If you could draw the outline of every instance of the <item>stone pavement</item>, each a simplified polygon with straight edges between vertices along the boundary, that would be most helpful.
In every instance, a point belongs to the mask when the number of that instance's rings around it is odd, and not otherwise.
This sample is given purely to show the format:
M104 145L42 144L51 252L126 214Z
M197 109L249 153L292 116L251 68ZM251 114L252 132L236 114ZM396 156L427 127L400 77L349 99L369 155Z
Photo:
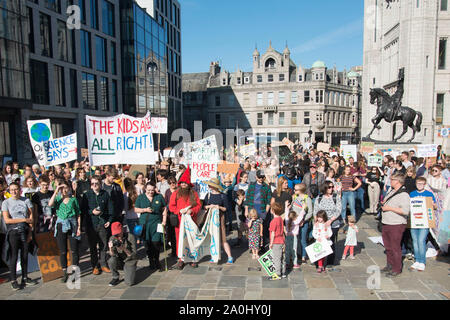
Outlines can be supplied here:
M112 300L117 299L148 300L277 300L305 299L338 300L447 300L440 292L450 292L450 258L444 257L427 259L427 267L425 272L412 272L407 269L413 262L405 261L403 272L398 278L390 279L381 274L380 289L374 290L367 289L367 281L370 275L367 271L367 267L375 265L381 268L387 263L382 245L372 243L367 237L380 235L376 228L376 222L372 216L363 216L358 223L360 231L358 235L358 247L355 251L356 259L341 261L333 270L323 274L316 273L315 267L309 264L302 265L300 270L295 270L289 273L287 278L279 281L269 281L257 261L252 259L245 244L240 248L231 248L236 264L229 266L225 264L226 254L222 254L222 264L212 266L205 257L196 270L187 265L182 271L154 272L149 271L147 259L143 258L138 262L137 284L130 288L122 282L117 287L108 287L111 274L91 275L88 254L83 256L81 267L83 271L81 282L81 289L69 289L58 280L30 287L17 291L12 290L9 282L0 285L0 299L15 300L42 299L62 300L73 299L90 300L95 299ZM337 258L342 256L345 235L339 233L337 249ZM36 272L29 275L34 279L40 278L40 273ZM176 261L168 258L169 266ZM234 240L236 232L228 237ZM138 253L143 257L143 247ZM7 277L7 270L2 276Z

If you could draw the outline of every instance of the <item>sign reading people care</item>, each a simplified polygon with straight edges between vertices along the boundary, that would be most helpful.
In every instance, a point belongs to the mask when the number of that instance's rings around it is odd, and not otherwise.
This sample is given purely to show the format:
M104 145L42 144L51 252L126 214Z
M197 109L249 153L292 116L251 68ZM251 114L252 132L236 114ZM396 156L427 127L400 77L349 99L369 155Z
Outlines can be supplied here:
M96 117L86 116L86 120L87 136L90 162L93 166L117 164L155 164L156 159L154 149L152 125L151 120L150 113L148 113L142 118L137 118L123 114L111 117Z

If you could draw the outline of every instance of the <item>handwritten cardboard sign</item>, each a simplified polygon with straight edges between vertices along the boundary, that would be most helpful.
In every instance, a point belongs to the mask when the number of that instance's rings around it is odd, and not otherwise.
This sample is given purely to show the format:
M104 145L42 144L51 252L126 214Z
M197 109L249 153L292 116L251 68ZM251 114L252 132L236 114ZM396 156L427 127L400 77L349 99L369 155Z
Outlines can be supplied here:
M375 146L374 142L361 142L360 148L360 152L362 153L366 153L370 154L373 153L375 148L373 147Z
M43 147L44 152L44 156L45 166L52 166L72 161L77 159L77 134L73 132L73 134L66 136L49 140L41 143Z
M145 165L131 165L131 166L128 173L127 177L133 179L133 180L136 179L136 174L140 172L144 174L144 177L147 173L147 166Z
M29 134L30 141L36 158L41 166L46 166L45 153L42 143L53 139L51 128L50 119L43 119L39 120L28 120L27 123Z
M86 120L87 136L90 162L93 166L117 164L155 164L157 157L155 156L150 113L148 113L142 118L137 118L123 114L111 117L96 117L86 116Z
M322 143L322 142L317 144L317 151L320 151L328 153L330 150L330 144L326 143Z
M378 167L382 167L383 161L383 156L379 154L374 154L376 155L370 155L368 158L368 166L370 167L374 166Z
M349 158L352 156L356 163L357 159L357 145L343 145L342 147L342 151L344 159L345 159L347 164L349 163Z
M152 117L151 120L152 132L154 133L158 133L167 134L168 128L167 130L168 124L167 118L159 117Z
M218 164L218 169L216 170L220 173L222 173L234 175L236 174L239 168L239 163L232 163L226 162L222 162Z
M422 157L437 157L437 145L435 144L430 144L428 145L418 145L417 148L417 155L419 158Z
M57 243L56 239L54 237L52 232L48 232L44 233L37 233L35 237L39 248L37 254L38 258L39 266L41 273L43 282L48 282L60 278L64 275L60 261L60 252ZM68 266L72 264L72 259L70 245L68 242Z

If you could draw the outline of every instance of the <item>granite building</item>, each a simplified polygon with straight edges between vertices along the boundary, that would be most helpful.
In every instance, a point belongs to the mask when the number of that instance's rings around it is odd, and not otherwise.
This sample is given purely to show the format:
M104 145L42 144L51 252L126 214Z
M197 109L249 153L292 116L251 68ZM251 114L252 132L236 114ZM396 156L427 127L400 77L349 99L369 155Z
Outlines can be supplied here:
M345 70L339 72L336 68L328 69L324 62L316 61L310 69L294 63L290 56L290 52L288 46L281 52L276 51L271 45L262 56L256 48L252 55L253 65L252 73L237 69L234 73L222 70L218 62L211 62L209 72L187 74L183 74L183 92L184 116L187 128L193 128L193 120L203 120L203 130L215 128L222 130L239 128L245 130L252 128L257 135L272 136L276 130L280 140L286 137L293 141L307 142L309 138L309 131L313 131L312 140L318 142L323 141L338 145L341 139L358 140L359 113L361 88L362 67L355 67L349 73Z
M395 92L399 68L405 68L404 94L402 104L422 113L423 119L421 132L416 135L416 142L442 144L448 153L450 149L450 145L445 138L439 137L439 129L450 126L450 115L448 107L450 103L450 63L449 47L450 25L450 11L448 0L403 0L399 1L365 0L364 44L364 66L362 104L362 136L367 135L373 126L370 120L375 116L376 106L370 105L370 98L369 93L371 88L384 88L390 95ZM394 136L398 136L402 131L402 122L389 124L382 120L380 130L375 130L371 137L376 140L391 141ZM409 129L408 133L399 141L407 141L411 136L413 130Z

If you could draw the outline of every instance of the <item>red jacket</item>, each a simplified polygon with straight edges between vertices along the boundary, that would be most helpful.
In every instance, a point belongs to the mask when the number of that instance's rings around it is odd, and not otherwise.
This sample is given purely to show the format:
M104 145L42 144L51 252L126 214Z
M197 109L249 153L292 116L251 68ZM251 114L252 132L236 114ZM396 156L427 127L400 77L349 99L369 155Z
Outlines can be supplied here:
M181 216L180 211L181 210L189 206L190 206L190 204L189 197L185 199L181 197L177 200L177 191L176 191L174 192L173 192L170 198L169 209L169 211L180 216ZM191 216L195 223L196 216L199 211L200 211L201 207L200 200L198 196L197 192L194 191L196 202L196 206L192 208L191 209L192 213Z

